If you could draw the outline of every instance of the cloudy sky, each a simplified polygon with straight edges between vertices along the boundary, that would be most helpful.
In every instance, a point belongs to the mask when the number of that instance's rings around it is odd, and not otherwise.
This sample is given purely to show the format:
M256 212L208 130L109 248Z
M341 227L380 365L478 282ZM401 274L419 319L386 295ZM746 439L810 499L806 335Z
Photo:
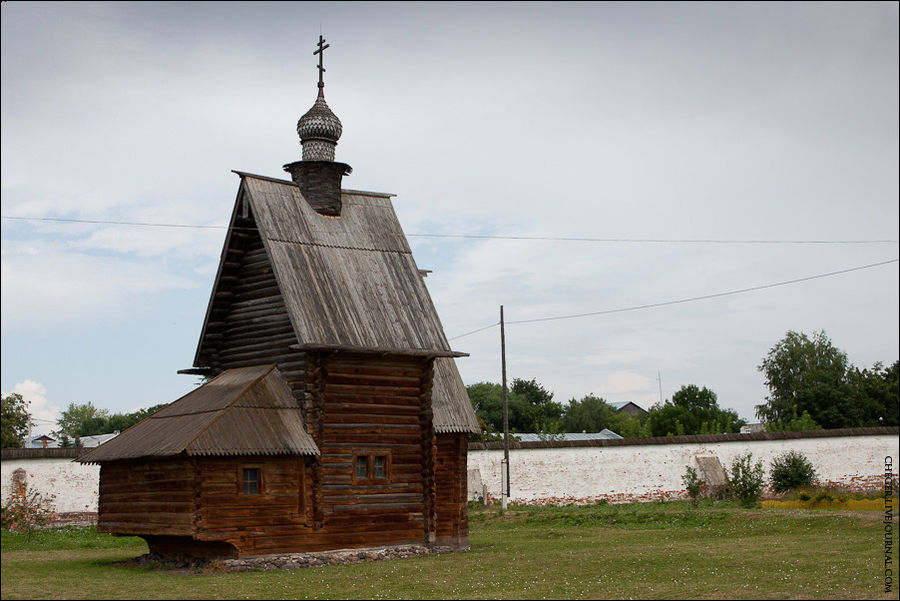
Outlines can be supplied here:
M196 378L174 373L191 365L225 233L221 228L163 227L9 219L15 217L222 226L229 218L239 181L232 169L285 178L281 166L301 157L294 124L316 99L315 43L321 30L331 45L325 56L327 101L345 125L336 158L354 167L344 186L390 193L420 268L434 271L426 281L454 348L472 355L457 361L465 383L500 380L498 306L505 306L509 376L537 380L563 402L589 393L648 406L688 384L710 387L725 406L750 420L767 392L756 366L786 331L823 331L860 368L898 359L898 5L894 3L711 4L153 3L2 3L2 392L22 392L46 432L60 407L89 401L118 413L173 400L194 388ZM662 304L845 271L841 274L685 303ZM586 314L582 317L523 323L519 321Z

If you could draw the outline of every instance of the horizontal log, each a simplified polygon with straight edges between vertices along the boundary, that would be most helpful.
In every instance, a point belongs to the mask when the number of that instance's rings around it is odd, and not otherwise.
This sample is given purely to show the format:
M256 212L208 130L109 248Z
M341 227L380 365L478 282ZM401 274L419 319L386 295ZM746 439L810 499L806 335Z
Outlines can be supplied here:
M366 444L367 450L371 450L376 451L380 450L403 451L413 452L421 450L421 441L418 441L414 444L400 444L381 441L371 442ZM340 440L334 440L332 441L323 441L320 445L320 450L323 455L332 453L337 454L343 452L347 449L354 451L359 448L358 442L353 441L349 442Z
M113 522L172 525L185 525L190 526L193 518L192 512L144 512L140 513L128 512L109 512L101 511L98 518L106 522Z
M158 524L110 521L101 519L98 523L98 532L108 533L120 535L171 535L178 536L191 535L192 529L188 527L177 527Z
M408 445L421 444L421 437L414 434L407 435L393 432L389 434L385 431L371 432L335 430L329 428L324 431L320 447L327 445L337 445L341 443L347 443L366 446L374 448L391 448L393 444Z
M416 399L420 398L421 392L421 387L380 385L360 385L335 383L328 378L325 384L325 390L326 396L346 394L353 395L360 394L360 391L371 391L375 394L382 396Z
M388 415L410 417L415 418L417 424L421 412L421 408L419 404L395 404L388 401L381 404L377 403L359 402L355 403L347 402L333 402L332 399L328 399L327 408L330 415L350 414L379 415L383 416Z
M99 505L100 511L113 514L172 513L191 513L193 510L193 500L185 502L153 501L141 501L119 502L110 501L106 499L101 499Z
M328 383L339 384L345 384L359 386L400 386L409 387L418 390L421 386L421 373L405 375L394 375L374 374L370 375L362 374L351 374L333 373L329 371L328 378Z
M323 426L324 428L335 431L359 431L377 433L382 432L386 435L392 436L394 432L421 436L418 420L412 421L402 416L380 415L334 415L327 411ZM360 421L350 421L355 419Z

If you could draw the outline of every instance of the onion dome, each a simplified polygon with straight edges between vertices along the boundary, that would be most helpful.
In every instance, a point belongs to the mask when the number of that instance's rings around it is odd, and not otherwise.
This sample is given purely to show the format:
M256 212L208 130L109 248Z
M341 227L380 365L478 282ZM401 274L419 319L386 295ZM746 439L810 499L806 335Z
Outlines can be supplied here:
M325 100L323 87L320 83L318 96L313 106L297 122L297 132L301 141L303 161L334 161L335 148L342 133L342 127L341 122L328 106Z

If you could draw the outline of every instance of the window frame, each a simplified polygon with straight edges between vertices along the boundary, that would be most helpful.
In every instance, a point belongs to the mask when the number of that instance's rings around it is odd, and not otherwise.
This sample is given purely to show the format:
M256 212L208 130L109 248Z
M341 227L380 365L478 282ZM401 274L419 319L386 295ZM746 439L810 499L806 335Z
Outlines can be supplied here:
M391 451L362 451L354 453L351 465L352 484L389 484L392 482L391 455ZM375 467L374 465L376 457L384 458L384 477L375 477L374 472ZM359 477L357 474L357 467L361 458L364 458L366 463L366 477Z
M259 496L264 494L264 472L262 464L243 464L238 467L237 474L237 493L242 496ZM249 470L256 470L256 485L257 491L254 493L246 491L244 475Z

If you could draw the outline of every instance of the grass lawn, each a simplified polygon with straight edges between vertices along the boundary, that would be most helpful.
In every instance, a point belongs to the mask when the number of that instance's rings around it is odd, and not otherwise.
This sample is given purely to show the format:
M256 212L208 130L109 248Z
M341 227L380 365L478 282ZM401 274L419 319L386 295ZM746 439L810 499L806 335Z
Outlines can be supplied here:
M471 552L350 565L283 571L207 574L159 571L115 565L118 561L146 553L146 545L138 538L116 538L85 530L36 535L31 541L4 531L2 535L2 598L7 599L150 599L447 598L565 599L582 598L838 598L897 599L896 583L892 593L884 593L884 529L879 512L740 509L732 505L707 503L694 510L685 501L660 504L598 505L579 507L513 507L503 515L496 507L474 508L470 513ZM892 567L898 565L895 517Z

